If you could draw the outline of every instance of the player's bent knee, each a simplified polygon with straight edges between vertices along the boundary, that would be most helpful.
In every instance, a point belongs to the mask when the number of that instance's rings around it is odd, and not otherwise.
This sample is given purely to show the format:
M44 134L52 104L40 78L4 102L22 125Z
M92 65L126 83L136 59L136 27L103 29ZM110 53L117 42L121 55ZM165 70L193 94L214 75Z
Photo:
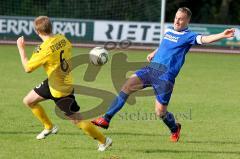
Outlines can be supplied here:
M156 110L156 115L160 118L164 118L166 116L167 112L167 111Z
M128 94L130 94L136 91L134 87L134 86L129 85L125 85L122 87L122 91Z
M131 93L129 87L130 86L124 85L121 90L122 91L128 94L130 94Z
M80 120L74 119L72 119L71 122L76 125L80 122ZM71 116L70 115L70 117L71 117Z
M23 98L23 101L24 105L28 106L29 107L33 106L35 104L32 102L31 101L27 96Z

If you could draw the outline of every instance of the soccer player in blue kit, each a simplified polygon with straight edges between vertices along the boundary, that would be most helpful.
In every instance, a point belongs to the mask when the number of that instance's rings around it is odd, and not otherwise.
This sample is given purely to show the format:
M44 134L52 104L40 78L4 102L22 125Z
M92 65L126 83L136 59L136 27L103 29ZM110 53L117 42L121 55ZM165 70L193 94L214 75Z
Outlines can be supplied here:
M138 90L140 90L146 87L152 86L156 97L155 110L158 117L162 119L171 132L170 140L173 142L177 142L180 136L181 124L176 122L173 114L167 111L167 106L169 103L175 81L175 77L176 78L185 60L185 56L193 44L194 45L198 45L211 43L222 39L227 38L234 37L235 29L227 29L222 32L218 34L208 35L200 35L193 32L188 29L188 25L190 21L192 13L189 8L183 7L177 10L174 21L173 27L166 29L164 37L158 49L157 49L147 56L147 60L151 63L149 65L137 71L126 81L118 95L112 103L103 117L100 117L92 121L92 123L100 127L107 129L109 125L111 118L122 108L130 94Z

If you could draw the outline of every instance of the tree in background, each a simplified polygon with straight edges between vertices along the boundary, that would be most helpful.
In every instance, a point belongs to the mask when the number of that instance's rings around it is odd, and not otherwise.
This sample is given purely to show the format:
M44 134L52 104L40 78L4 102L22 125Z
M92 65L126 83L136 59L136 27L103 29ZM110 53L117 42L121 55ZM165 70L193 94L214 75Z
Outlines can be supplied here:
M160 21L161 0L110 0L57 0L8 0L0 2L0 15L26 16L30 16L47 15L51 17L73 18L86 19L118 20L133 21L143 21L156 22ZM233 24L240 25L240 0L167 0L166 9L166 22L172 22L175 15L176 10L180 7L185 6L190 8L193 12L192 21L194 23L224 24Z

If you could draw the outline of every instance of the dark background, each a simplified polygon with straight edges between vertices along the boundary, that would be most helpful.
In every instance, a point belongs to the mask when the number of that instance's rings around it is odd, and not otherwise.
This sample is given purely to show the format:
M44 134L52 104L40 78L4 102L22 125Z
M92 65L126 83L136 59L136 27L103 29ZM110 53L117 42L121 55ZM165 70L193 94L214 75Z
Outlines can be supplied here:
M89 19L100 19L136 21L146 21L155 22L160 21L161 5L161 0L40 0L0 0L0 15L28 16L33 16L46 15L52 17L70 18ZM231 24L240 25L240 0L167 0L166 11L166 22L172 22L176 11L180 7L185 6L190 8L193 12L192 21L194 23L222 24Z

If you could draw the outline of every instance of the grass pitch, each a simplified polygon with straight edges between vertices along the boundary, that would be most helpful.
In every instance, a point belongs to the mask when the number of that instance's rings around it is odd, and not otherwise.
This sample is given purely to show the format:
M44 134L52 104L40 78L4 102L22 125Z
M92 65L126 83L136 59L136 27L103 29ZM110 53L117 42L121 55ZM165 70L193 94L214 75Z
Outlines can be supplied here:
M97 152L96 142L85 135L77 128L68 121L60 119L55 113L54 108L54 104L51 100L42 103L47 113L54 123L60 127L59 134L50 136L46 139L39 141L35 139L36 135L42 130L42 126L33 116L30 110L25 107L22 103L22 98L34 87L47 77L42 68L30 74L24 73L17 50L16 46L4 46L0 46L0 74L1 72L0 93L0 158L17 158L21 159L30 158L52 158L111 159L157 159L161 158L168 159L176 158L183 159L235 159L240 158L240 126L240 110L239 106L240 102L240 70L240 55L212 54L204 54L192 53L188 54L185 64L177 79L169 108L176 116L178 120L182 125L182 134L179 143L171 143L169 140L169 132L162 122L154 117L154 97L137 97L137 102L133 105L126 104L122 110L112 121L109 130L100 130L113 139L113 147L104 153ZM86 69L86 65L81 66L74 71L75 83L80 84L94 88L102 89L116 93L111 80L111 61L102 68L95 82L87 82L83 80L83 76ZM83 111L95 106L100 101L91 97L81 95L77 95L77 99ZM127 55L129 61L134 61L143 62L146 58L148 51L124 51ZM89 49L73 48L74 55L78 55L83 53L87 53ZM26 50L30 53L33 48L29 46ZM125 66L119 66L120 69Z

